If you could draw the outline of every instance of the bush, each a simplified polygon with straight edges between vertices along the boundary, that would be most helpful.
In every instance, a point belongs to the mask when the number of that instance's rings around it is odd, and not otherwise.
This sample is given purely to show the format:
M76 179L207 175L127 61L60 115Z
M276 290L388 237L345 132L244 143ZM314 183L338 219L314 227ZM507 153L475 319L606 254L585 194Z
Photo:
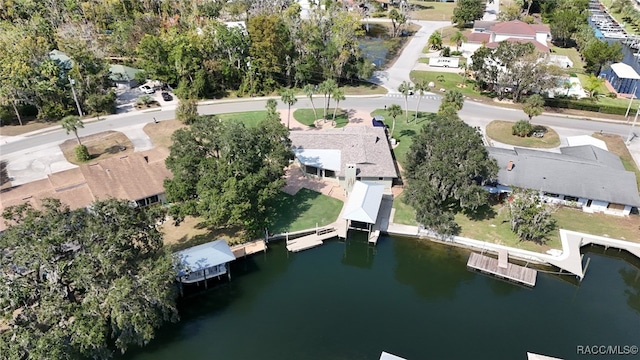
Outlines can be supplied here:
M136 104L140 106L147 106L152 104L156 102L153 98L148 95L145 95L141 96L137 99Z
M75 147L75 154L77 161L84 162L89 161L91 158L87 148L85 145L79 145Z
M575 100L567 98L549 98L545 100L545 106L559 108L564 108L587 111L597 112L609 114L620 115L625 115L626 111L626 107L600 105L596 102L583 100Z
M450 47L443 47L441 51L440 56L445 57L449 57L451 55L451 51Z
M529 136L533 129L533 127L529 121L525 120L521 120L517 122L512 126L512 135L516 135L520 137L524 137Z
M570 73L570 77L575 77L573 78L577 77L577 74L575 72L571 72L573 73Z
M452 56L461 56L462 54L462 52L460 51L451 51L450 54Z
M609 92L607 95L607 97L612 98L617 98L617 94L614 92Z

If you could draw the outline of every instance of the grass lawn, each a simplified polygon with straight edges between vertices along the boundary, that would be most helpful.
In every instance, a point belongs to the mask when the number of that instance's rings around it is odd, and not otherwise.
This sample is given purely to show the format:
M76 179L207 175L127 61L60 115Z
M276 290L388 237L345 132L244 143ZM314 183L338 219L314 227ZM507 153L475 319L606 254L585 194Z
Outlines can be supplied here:
M406 122L404 113L396 118L395 130L391 136L397 140L397 145L393 150L396 159L403 167L405 164L405 160L414 135L418 133L422 127L432 119L437 114L428 112L419 111L417 121L414 121L416 111L408 111L410 122ZM393 120L386 110L382 109L376 109L371 114L372 117L380 115L385 117L385 124L389 126L389 131L391 131Z
M80 137L82 144L86 146L91 157L90 161L101 160L116 156L122 156L134 152L134 147L131 141L123 133L114 131L108 131L88 136ZM66 141L59 146L68 162L77 165L84 163L76 160L75 152L75 148L78 144L75 137Z
M456 3L450 2L421 1L417 0L410 0L409 3L414 6L415 10L411 12L411 19L419 20L438 21L447 21L451 20Z
M416 217L416 213L414 209L410 206L405 203L405 193L403 193L399 196L394 198L393 203L393 207L395 210L393 221L395 223L416 226L417 224Z
M561 243L559 238L559 234L556 230L551 232L545 244L539 244L529 241L520 241L511 229L509 221L509 213L507 205L503 204L498 204L490 207L486 206L480 210L478 218L471 218L462 213L455 214L455 220L461 227L460 236L531 251L544 252L552 248L561 249Z
M164 235L163 240L164 245L168 247L173 252L208 242L223 238L231 245L242 242L241 233L238 228L223 228L221 229L208 226L202 218L186 217L179 226L175 226L172 220L165 222L162 226L162 230Z
M557 222L557 228L576 231L596 235L636 242L640 242L640 216L636 215L631 215L627 217L623 217L601 214L590 214L583 212L579 209L561 207L553 215Z
M487 125L486 132L487 136L493 140L503 143L522 147L539 148L552 148L560 145L560 140L558 134L552 128L544 127L547 131L542 138L537 138L532 136L526 137L521 137L512 135L512 128L514 122L495 120ZM534 129L538 127L534 125Z
M303 124L311 127L315 127L314 123L316 119L312 108L305 108L303 109L296 109L293 113L293 118L297 121ZM343 127L348 124L349 120L348 117L348 113L343 109L338 108L336 115L336 127L338 128ZM323 113L323 109L316 107L316 111L319 119L322 119ZM329 121L333 120L333 108L331 108L327 115Z
M575 47L569 48L563 48L555 46L551 46L551 54L564 55L566 56L573 62L574 66L570 69L577 72L581 72L585 70L584 69L585 64L582 59L578 51Z
M154 147L164 147L169 148L172 143L171 137L174 132L178 129L188 127L181 122L177 120L170 120L166 121L161 121L157 123L150 123L146 125L143 129L146 134L150 137Z
M438 30L441 34L442 42L443 47L447 46L451 47L451 50L454 51L456 46L451 44L450 38L460 29L452 25L448 26L442 28ZM429 46L425 42L425 46L423 49L423 53L427 53L430 52ZM466 30L462 30L465 36L465 37L472 32L471 28ZM441 4L440 2L435 4Z
M634 172L636 175L636 180L640 190L640 171L637 166L627 147L624 142L623 138L617 135L607 134L594 133L592 136L605 142L609 151L619 156L626 170Z
M439 89L443 88L447 90L452 89L457 89L464 95L474 97L478 97L482 94L474 89L475 81L467 79L467 86L463 88L456 85L463 83L463 78L460 74L443 72L421 71L411 71L410 76L411 81L415 83L420 80L424 80L428 82L434 82L435 86L431 91L438 93L440 93Z
M366 95L385 94L388 92L384 87L371 83L363 82L359 84L350 85L346 85L342 86L345 95ZM301 91L298 93L302 95Z
M216 115L224 121L237 121L245 124L246 127L255 127L261 121L265 119L267 114L267 110L260 110L256 111L252 111L233 113L226 113Z
M588 82L589 76L588 74L577 74L581 84L584 88ZM605 95L609 93L609 91L604 84L603 82L595 91L599 94L605 94Z
M343 205L342 201L336 199L308 189L303 188L294 196L281 192L278 197L276 204L271 210L273 216L269 228L269 232L274 234L301 230L311 228L317 226L323 226L334 222L337 218Z

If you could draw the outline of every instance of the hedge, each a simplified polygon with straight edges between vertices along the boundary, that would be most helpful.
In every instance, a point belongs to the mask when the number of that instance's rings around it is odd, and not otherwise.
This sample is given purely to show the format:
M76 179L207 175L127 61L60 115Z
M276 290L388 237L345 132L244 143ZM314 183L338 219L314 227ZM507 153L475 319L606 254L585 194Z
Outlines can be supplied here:
M545 100L545 106L549 107L562 108L566 108L571 109L588 111L597 112L616 115L626 115L627 107L603 105L590 101L588 102L577 100L562 98L549 98Z

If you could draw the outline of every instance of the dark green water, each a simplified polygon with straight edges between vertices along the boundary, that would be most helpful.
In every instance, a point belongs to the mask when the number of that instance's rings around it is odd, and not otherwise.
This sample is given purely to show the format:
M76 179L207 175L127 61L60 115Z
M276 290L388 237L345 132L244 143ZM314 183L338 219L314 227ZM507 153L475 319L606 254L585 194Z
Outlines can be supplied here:
M233 264L231 283L186 299L180 304L182 321L164 328L152 345L128 355L128 359L259 359L263 360L312 359L377 359L383 350L412 360L425 359L525 359L528 351L569 359L605 359L613 357L577 355L577 345L640 345L640 269L619 258L594 253L586 253L592 260L586 277L580 285L552 275L538 274L538 285L533 289L524 288L468 271L466 267L468 252L412 239L395 239L382 237L375 249L356 239L345 244L337 241L297 254L287 254L282 243L270 244L269 252ZM634 359L638 357L627 355L612 358Z

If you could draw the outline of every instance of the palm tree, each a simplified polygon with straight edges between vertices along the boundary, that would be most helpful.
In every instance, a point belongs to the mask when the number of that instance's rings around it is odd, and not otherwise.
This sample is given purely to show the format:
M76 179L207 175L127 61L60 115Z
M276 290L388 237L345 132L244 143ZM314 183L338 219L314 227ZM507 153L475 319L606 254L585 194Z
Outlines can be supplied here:
M291 129L290 128L291 106L295 104L297 101L297 99L293 90L291 89L283 89L281 92L281 98L282 102L288 105L288 106L287 129Z
M409 122L408 115L408 97L412 92L413 89L410 83L406 81L403 81L400 85L398 89L399 92L402 93L405 99L405 114L407 124Z
M569 80L570 81L565 81L563 84L563 88L567 90L566 95L567 96L569 96L569 93L572 88L573 88L574 84Z
M461 110L464 104L464 97L460 91L453 89L455 90L450 90L446 92L441 102L440 109L443 109L449 106L453 107L457 111Z
M395 128L396 121L396 117L400 115L402 113L402 109L399 105L395 104L394 104L390 106L389 106L387 110L388 115L392 117L393 121L392 125L392 129L390 135L391 136L392 136Z
M333 98L335 102L335 106L333 115L333 119L332 119L335 125L335 123L336 113L338 108L339 102L346 99L345 98L344 91L340 88L335 88L332 93Z
M440 33L436 31L437 32L432 33L428 40L428 45L430 49L439 50L442 48L442 38Z
M311 84L306 84L303 89L303 91L305 94L310 100L313 109L314 115L314 121L316 121L318 117L316 109L313 100L313 96L315 93L315 86Z
M458 51L463 42L467 40L467 39L462 32L458 30L456 33L454 33L450 39L450 42L452 45L456 45L456 51Z
M329 79L324 81L319 85L319 90L324 96L326 101L324 106L323 118L326 123L327 114L329 106L331 95L335 88L337 88L337 84L333 79Z
M417 103L415 116L414 120L417 121L417 120L421 99L425 92L429 90L428 84L426 80L420 80L414 84L414 89L419 95Z
M469 68L467 63L465 62L463 62L463 64L461 66L463 78L463 85L466 85L466 76L467 78Z
M70 115L65 117L61 121L61 125L63 129L65 129L67 134L73 132L77 139L78 145L82 145L80 139L78 135L78 128L84 128L84 125L82 121L78 116L74 115Z

